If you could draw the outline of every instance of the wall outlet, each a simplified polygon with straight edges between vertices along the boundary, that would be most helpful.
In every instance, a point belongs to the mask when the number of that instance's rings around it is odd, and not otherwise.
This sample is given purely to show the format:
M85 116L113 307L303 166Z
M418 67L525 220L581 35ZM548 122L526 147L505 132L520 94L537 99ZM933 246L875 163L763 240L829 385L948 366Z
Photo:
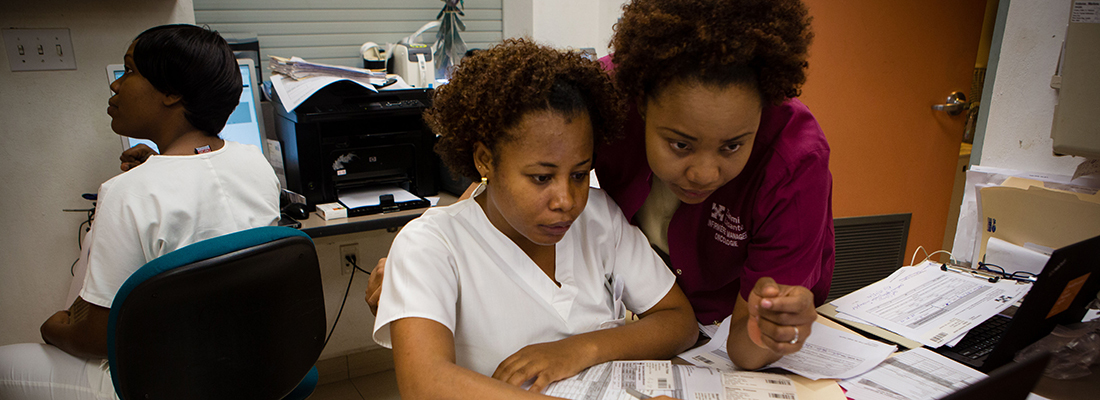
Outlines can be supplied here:
M77 70L69 28L60 29L3 29L2 34L11 71L73 70Z
M339 248L341 267L341 271L342 275L347 275L352 273L353 264L346 258L350 256L354 258L356 265L362 262L358 256L358 252L357 243L342 245Z

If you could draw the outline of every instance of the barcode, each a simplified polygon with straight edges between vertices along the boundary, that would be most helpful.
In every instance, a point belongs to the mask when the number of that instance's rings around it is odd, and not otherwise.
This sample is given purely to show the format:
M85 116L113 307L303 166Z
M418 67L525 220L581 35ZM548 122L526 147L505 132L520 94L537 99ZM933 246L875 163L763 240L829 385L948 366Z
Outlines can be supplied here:
M768 393L769 398L779 399L790 400L796 400L796 396L792 394L786 393Z
M708 364L712 365L715 363L714 362L700 355L698 355L692 358L695 360Z
M658 388L661 389L669 389L667 378L659 378L657 384Z
M943 332L939 333L933 337L932 337L930 341L935 342L937 342L943 339L947 334L946 332Z
M791 385L790 381L784 380L783 380L766 379L766 382L770 384L787 385Z

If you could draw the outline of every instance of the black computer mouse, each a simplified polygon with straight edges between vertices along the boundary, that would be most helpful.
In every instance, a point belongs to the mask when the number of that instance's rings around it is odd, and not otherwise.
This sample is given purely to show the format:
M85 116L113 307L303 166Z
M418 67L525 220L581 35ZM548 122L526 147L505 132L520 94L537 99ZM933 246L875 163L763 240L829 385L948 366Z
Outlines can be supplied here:
M304 220L309 218L309 214L306 208L306 205L301 203L291 203L283 209L283 212L297 220Z

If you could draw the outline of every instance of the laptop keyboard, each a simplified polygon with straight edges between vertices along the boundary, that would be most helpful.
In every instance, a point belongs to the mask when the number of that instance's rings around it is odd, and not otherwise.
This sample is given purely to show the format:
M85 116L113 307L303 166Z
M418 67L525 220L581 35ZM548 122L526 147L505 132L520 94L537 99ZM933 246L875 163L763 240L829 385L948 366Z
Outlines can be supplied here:
M970 330L960 343L952 348L953 351L960 355L976 360L989 354L996 346L1000 341L1010 322L1011 318L1000 315L996 315L974 328Z

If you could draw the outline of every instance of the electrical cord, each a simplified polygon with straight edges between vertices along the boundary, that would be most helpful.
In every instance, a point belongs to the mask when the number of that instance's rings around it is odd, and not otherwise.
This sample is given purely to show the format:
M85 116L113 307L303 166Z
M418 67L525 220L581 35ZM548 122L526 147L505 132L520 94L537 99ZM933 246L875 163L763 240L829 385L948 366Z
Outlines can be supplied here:
M77 238L78 250L82 251L82 235L89 231L93 220L94 220L95 208L96 203L94 201L91 209L65 209L64 212L87 212L87 219L78 226L78 233ZM70 265L70 275L75 277L75 264L79 261L79 257ZM84 228L86 224L88 228Z
M356 271L357 270L370 275L369 271L364 270L357 265L355 256L350 254L345 256L346 261L352 264L353 268L341 305L332 327L327 337L324 342L323 347L326 347L334 332L340 318L348 296Z
M914 263L918 251L926 254L925 258L923 259L921 263L928 260L933 256L937 254L943 253L948 255L951 262L955 261L953 255L951 252L944 250L940 250L933 252L930 255L922 246L918 246L918 248L914 250L914 252L909 265L912 266L918 265Z

